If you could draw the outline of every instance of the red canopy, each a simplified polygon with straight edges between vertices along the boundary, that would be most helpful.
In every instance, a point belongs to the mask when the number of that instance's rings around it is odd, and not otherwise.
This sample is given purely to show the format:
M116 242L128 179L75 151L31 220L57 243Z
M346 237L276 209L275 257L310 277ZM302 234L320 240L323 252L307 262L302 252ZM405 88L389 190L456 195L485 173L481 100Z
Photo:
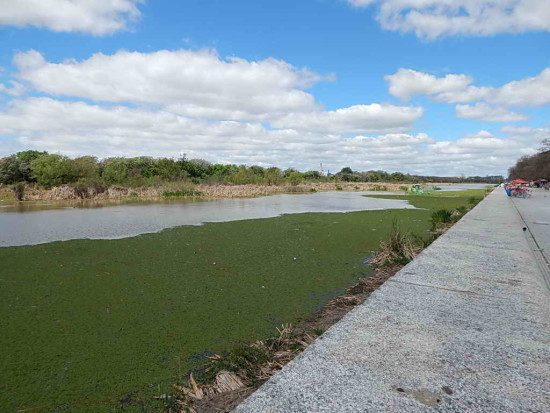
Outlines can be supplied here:
M511 181L515 184L529 184L529 182L522 179L517 179L513 181Z

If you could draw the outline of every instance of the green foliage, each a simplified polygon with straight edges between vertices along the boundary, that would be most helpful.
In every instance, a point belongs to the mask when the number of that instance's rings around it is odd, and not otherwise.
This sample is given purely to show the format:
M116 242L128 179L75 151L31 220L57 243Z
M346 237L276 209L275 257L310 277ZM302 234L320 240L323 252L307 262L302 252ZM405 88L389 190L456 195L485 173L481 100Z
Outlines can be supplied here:
M122 184L127 180L128 176L128 167L125 160L122 158L108 158L103 163L103 171L102 176L105 183L109 185L116 184Z
M0 159L0 184L12 184L24 180L24 174L23 170L24 166L24 162L19 159L14 155L4 158Z
M190 196L194 197L201 196L204 194L200 191L192 190L179 190L177 191L166 191L162 193L163 198L164 197L183 197Z
M28 150L26 151L17 152L16 156L19 159L30 164L32 161L44 155L45 155L49 154L45 151Z
M75 182L78 178L73 167L72 162L68 157L56 154L49 154L38 157L31 162L32 176L39 184L47 188L67 183Z
M303 182L304 181L304 177L302 173L298 172L292 172L288 175L287 180L291 185L297 185Z
M432 225L432 229L436 229L439 225L452 222L453 220L453 214L451 210L445 209L441 209L432 213L431 218Z
M468 198L468 203L472 205L476 205L484 199L481 197L476 196L472 196Z

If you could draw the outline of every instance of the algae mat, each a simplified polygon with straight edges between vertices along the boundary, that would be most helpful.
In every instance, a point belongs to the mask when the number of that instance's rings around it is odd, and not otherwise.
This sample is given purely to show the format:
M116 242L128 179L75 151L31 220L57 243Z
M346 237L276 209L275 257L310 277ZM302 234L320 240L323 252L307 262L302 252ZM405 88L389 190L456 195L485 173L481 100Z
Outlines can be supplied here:
M2 376L0 380L0 407L2 411L106 412L119 411L160 411L163 405L152 397L164 393L199 362L198 355L227 349L239 341L250 341L270 335L277 324L297 322L371 270L362 262L386 235L394 218L421 235L429 226L430 209L355 212L342 214L298 214L266 219L210 224L197 227L179 227L137 237L117 240L82 240L0 249ZM445 207L466 205L466 196L442 198ZM408 198L415 204L430 203L428 209L442 204L433 198L413 197Z

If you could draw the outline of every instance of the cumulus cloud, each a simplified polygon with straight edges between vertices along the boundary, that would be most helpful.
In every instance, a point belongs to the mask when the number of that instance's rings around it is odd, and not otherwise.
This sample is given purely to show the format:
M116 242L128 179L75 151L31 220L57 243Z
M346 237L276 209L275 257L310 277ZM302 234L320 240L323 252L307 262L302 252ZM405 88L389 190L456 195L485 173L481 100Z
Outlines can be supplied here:
M524 121L528 119L526 115L510 111L507 109L499 107L493 107L485 103L478 103L474 105L456 105L456 116L460 118L474 119L491 122L507 122Z
M377 18L384 29L406 33L413 33L420 38L432 40L439 37L448 36L486 36L501 33L520 33L530 31L550 31L550 2L537 0L388 0L346 0L350 5L357 7L364 7L374 4L379 6Z
M438 77L422 72L400 68L396 73L384 77L389 84L389 90L391 94L404 100L408 100L415 96L422 95L428 96L434 100L447 103L469 103L477 101L484 101L503 106L542 106L550 104L550 68L546 68L536 76L510 82L498 88L483 86L479 87L471 85L473 79L467 75L459 74L450 74L443 77Z
M57 32L81 32L96 35L103 35L110 34L127 28L128 23L137 20L140 16L140 12L136 5L143 0L110 0L106 1L90 0L0 0L0 25L22 27L31 26L45 28Z
M466 75L457 75L451 74L438 78L433 75L409 69L400 68L395 74L385 76L385 80L389 83L389 90L391 94L403 100L408 100L417 95L431 95L449 92L454 93L462 91L467 88L469 84L473 82L472 78Z
M361 135L349 138L339 134L298 130L290 128L270 129L259 123L231 121L212 121L189 118L159 109L131 108L124 106L103 106L80 102L61 101L45 97L11 101L0 113L0 136L13 136L0 151L1 157L8 148L35 148L72 155L95 154L101 157L112 156L177 156L183 152L193 158L203 158L216 162L242 163L269 166L295 167L304 170L316 168L320 162L335 172L346 165L358 170L380 169L416 173L445 175L505 173L506 169L520 156L533 153L540 142L540 137L513 130L505 140L485 131L470 135L456 141L438 141L425 134L396 133L378 134L373 136Z
M384 104L371 104L369 105L358 105L333 111L320 111L308 113L291 113L270 123L274 126L280 128L289 128L299 130L303 130L320 133L352 134L357 133L386 133L394 131L408 131L414 122L423 116L424 110L420 107L407 107Z
M30 84L38 91L55 96L68 96L85 98L101 102L122 102L171 105L171 110L187 116L220 119L240 119L272 117L296 111L310 111L316 109L313 96L303 90L326 78L307 69L299 69L283 61L271 58L260 61L249 61L238 58L223 59L214 50L179 50L173 51L163 50L151 53L120 51L112 55L96 54L84 61L67 61L59 63L49 63L36 51L32 50L15 55L14 62L20 72L16 76Z

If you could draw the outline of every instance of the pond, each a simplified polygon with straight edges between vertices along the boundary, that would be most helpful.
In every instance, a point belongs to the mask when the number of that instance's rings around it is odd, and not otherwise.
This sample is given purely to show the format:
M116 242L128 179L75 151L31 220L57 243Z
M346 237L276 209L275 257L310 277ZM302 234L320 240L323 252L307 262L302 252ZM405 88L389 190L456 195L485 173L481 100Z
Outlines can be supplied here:
M399 209L415 209L407 201L369 198L362 196L374 192L350 192L337 191L306 194L280 194L263 197L204 201L177 200L150 202L146 203L142 201L102 204L58 202L23 204L18 209L15 203L0 206L0 247L28 245L76 239L108 239L123 238L160 231L166 228L184 225L200 225L207 222L223 222L274 217L285 214L293 214L313 212L348 212L368 210Z

